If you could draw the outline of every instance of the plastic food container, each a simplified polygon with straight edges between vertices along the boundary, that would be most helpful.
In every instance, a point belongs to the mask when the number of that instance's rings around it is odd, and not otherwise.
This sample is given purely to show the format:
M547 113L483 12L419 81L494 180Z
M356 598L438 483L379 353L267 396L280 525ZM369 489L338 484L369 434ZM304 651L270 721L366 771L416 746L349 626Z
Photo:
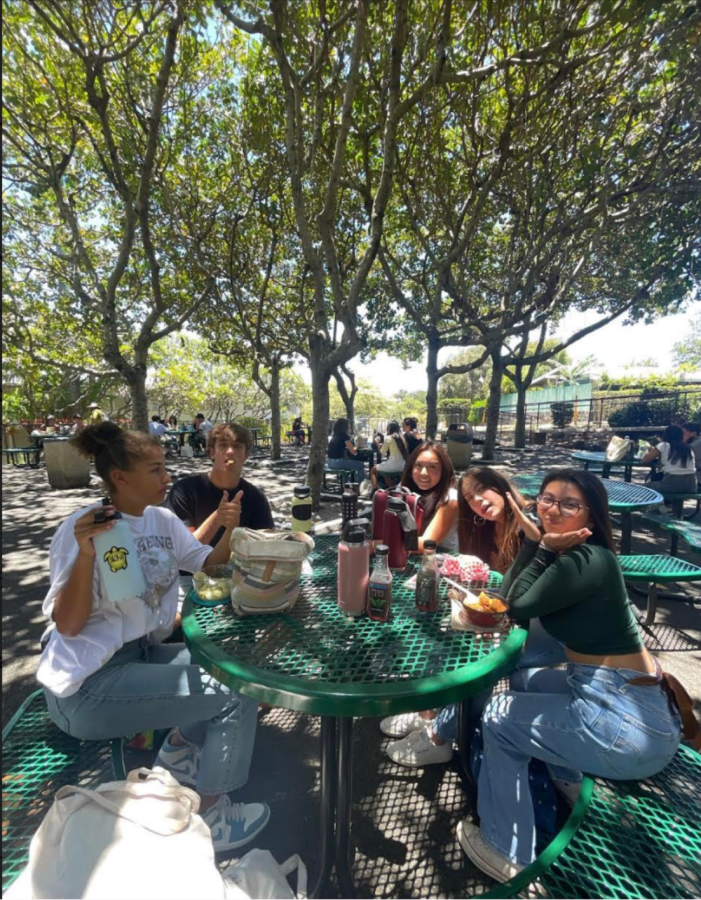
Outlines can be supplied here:
M485 590L480 592L476 599L474 595L470 595L462 599L464 614L471 623L481 627L500 627L506 615L508 608L503 596L497 591Z
M223 605L231 601L231 588L233 569L230 565L217 565L215 566L208 566L193 575L194 602L200 605L209 606Z

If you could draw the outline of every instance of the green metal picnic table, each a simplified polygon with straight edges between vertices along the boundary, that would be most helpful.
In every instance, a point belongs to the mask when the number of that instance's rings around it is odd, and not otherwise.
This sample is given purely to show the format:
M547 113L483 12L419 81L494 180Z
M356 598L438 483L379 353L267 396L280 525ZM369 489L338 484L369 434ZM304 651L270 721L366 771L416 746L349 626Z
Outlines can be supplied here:
M353 717L388 715L431 708L457 702L488 688L514 667L528 632L515 625L505 634L476 635L452 630L446 584L441 583L439 610L431 615L417 612L413 588L406 583L417 570L419 557L411 558L404 572L394 574L391 620L387 623L345 616L337 606L337 535L315 536L316 547L310 558L313 573L302 576L300 595L292 611L282 615L235 616L230 606L207 608L195 605L189 592L183 608L183 631L194 660L224 684L259 701L321 717L321 865L312 897L324 896L334 863L343 897L353 897L350 826ZM502 577L493 572L489 584L498 585Z
M606 452L580 451L571 453L571 459L584 463L585 470L589 470L590 466L601 467L602 471L601 474L603 479L609 479L613 467L622 467L624 470L624 478L625 482L632 482L632 468L643 468L651 470L657 467L657 460L646 463L635 457L629 457L613 462L606 460Z
M647 487L624 482L603 479L602 483L607 491L610 510L621 513L621 532L620 553L626 555L630 554L632 534L632 512L663 503L663 498L661 494ZM539 491L545 473L538 473L534 475L519 475L512 479L522 493L529 498L535 497Z

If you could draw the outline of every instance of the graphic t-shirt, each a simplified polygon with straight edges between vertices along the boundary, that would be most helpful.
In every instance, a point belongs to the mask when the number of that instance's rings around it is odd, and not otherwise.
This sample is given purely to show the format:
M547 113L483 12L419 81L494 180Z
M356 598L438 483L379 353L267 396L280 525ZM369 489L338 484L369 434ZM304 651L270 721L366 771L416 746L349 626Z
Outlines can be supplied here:
M77 692L86 678L100 669L127 642L147 636L156 644L171 634L178 603L178 568L194 573L202 567L212 548L200 543L170 510L149 506L140 517L121 514L131 529L147 588L145 595L136 596L114 603L108 599L96 563L93 572L93 610L77 636L61 635L52 621L43 637L49 641L42 654L37 675L39 682L59 697L67 697ZM68 581L78 554L78 545L74 535L75 521L90 509L102 508L99 504L79 510L63 522L55 534L50 547L50 588L43 604L43 613L51 619L56 597Z
M219 508L225 489L216 487L206 473L183 478L174 484L165 503L188 528L198 528ZM234 489L227 489L231 501L238 491L242 491L240 527L245 527L257 530L275 528L269 503L264 493L257 487L242 477ZM212 547L216 546L225 529L221 527L210 541Z

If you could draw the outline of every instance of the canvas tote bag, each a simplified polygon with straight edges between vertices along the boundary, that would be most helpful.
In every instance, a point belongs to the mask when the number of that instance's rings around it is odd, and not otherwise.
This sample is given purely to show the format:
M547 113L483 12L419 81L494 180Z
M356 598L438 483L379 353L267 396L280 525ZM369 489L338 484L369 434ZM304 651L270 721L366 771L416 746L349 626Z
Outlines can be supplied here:
M281 612L292 608L297 599L303 563L314 548L314 541L308 534L293 532L285 533L268 530L255 530L238 527L232 533L230 545L232 553L230 561L234 570L232 578L232 607L240 614Z
M75 786L65 786L56 793L54 802L31 841L27 868L4 896L14 900L63 897L96 900L130 900L140 898L155 900L189 900L193 898L226 898L227 889L215 863L210 830L198 813L201 798L192 790L182 786L164 769L157 767L152 770L142 768L131 771L126 780L103 784L93 790Z

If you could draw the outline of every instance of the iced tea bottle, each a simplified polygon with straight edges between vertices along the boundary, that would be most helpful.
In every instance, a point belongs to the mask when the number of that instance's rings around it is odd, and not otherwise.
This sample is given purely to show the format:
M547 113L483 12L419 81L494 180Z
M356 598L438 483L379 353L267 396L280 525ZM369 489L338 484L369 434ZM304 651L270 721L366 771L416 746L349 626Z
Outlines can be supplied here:
M393 577L388 564L389 548L385 545L378 545L375 551L375 564L369 580L368 591L367 610L369 618L378 621L385 622L389 620L391 604L392 584Z

